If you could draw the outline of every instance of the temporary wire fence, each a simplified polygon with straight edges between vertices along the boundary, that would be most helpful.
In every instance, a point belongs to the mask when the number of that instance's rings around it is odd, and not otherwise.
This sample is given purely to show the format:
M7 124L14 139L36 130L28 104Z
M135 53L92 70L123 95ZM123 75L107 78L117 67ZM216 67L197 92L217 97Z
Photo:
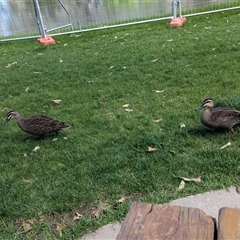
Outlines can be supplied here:
M38 1L42 18L46 32L50 35L56 35L94 30L105 28L115 27L152 21L171 19L172 15L173 4L172 0L87 0L40 0ZM39 22L37 18L37 14L35 0L0 0L0 41L5 41L17 39L22 39L38 37L41 35L39 29ZM240 0L181 0L182 14L185 16L191 16L213 12L235 9L240 8Z

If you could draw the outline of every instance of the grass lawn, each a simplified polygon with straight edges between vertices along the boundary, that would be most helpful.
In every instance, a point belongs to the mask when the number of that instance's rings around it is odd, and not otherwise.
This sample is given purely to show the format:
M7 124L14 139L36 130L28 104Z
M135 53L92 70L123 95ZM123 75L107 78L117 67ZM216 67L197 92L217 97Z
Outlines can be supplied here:
M58 137L51 135L40 141L36 141L34 136L28 135L20 130L14 120L5 125L0 125L1 136L0 187L0 234L3 239L77 239L88 231L92 231L109 222L123 220L131 201L141 201L157 203L164 203L177 198L240 184L239 141L240 129L236 128L236 134L232 134L227 131L213 133L200 124L200 112L194 110L206 97L213 97L217 106L226 106L240 109L239 79L240 73L240 53L239 10L190 18L181 29L170 28L168 21L84 33L76 35L56 37L57 45L42 47L34 40L0 43L1 69L0 105L2 121L6 116L7 112L13 109L18 111L25 117L40 113L59 119L73 127L61 132ZM173 175L191 178L201 177L201 183L188 182L183 190L178 190L180 180ZM230 141L232 146L218 149ZM61 99L61 104L54 104L53 99ZM147 153L148 147L156 148L153 152ZM32 150L37 146L41 147L36 151ZM180 128L181 123L185 124L185 128Z

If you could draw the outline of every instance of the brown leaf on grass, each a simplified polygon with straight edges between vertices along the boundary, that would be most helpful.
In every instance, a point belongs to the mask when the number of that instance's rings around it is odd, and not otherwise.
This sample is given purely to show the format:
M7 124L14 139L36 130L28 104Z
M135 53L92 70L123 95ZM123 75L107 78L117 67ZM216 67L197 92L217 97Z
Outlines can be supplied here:
M56 104L60 104L62 100L58 99L53 100L51 101Z
M231 145L231 142L228 142L228 143L219 148L219 149L223 149Z
M106 102L99 102L100 107L101 106L105 106L106 104Z
M82 217L83 217L83 215L77 212L74 214L73 220L75 220L73 221L78 220Z
M58 231L61 238L62 236L62 231L66 229L68 226L65 224L57 224L56 229L57 233Z
M7 68L11 67L13 65L18 63L16 62L12 62L14 63L10 63L5 67Z
M118 204L122 204L126 199L126 197L123 197L118 200L117 201Z
M39 221L42 222L46 220L46 217L44 215L40 215L39 217Z
M25 233L26 232L27 232L31 230L34 224L34 220L28 220L22 223L22 227Z
M158 123L162 121L162 118L158 118L160 119L153 120L153 122Z
M33 182L33 180L31 179L23 179L23 182L26 183L32 184Z
M180 190L184 188L185 186L185 181L183 180L182 179L179 185L178 190Z
M162 93L166 90L151 90L154 91L157 93Z
M110 208L110 205L108 203L104 203L100 201L99 201L98 205L90 210L93 210L91 211L91 215L96 218L99 218L102 213Z
M36 146L32 151L36 152L37 151L40 149L40 146Z
M149 146L148 147L146 151L149 152L153 152L157 150L156 148L153 148Z
M6 112L10 109L8 107L4 107L1 111L4 112Z
M181 179L185 181L186 182L194 182L198 183L201 182L201 178L200 177L196 178L188 178L179 176L175 176L173 173L173 176Z
M156 59L152 60L151 61L151 62L155 62L161 59L161 57L157 57Z
M187 126L183 123L184 122L180 123L179 127L181 128L185 128Z

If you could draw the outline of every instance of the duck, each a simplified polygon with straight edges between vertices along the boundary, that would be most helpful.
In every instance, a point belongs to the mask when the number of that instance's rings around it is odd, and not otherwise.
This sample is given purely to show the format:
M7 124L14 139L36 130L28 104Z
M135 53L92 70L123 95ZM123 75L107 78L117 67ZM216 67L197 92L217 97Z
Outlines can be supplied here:
M206 98L202 103L196 110L199 110L204 108L206 109L202 114L200 119L202 124L207 127L215 130L220 129L227 129L234 133L233 127L236 125L240 124L240 111L235 109L223 107L220 107L214 108L214 102L212 98Z
M16 119L17 123L21 130L29 134L35 135L39 137L39 139L40 139L44 138L47 134L53 133L57 133L55 134L58 135L58 132L63 129L69 129L71 126L63 122L53 118L39 114L31 116L27 118L25 118L18 112L14 110L12 110L7 113L7 116L3 123L5 124L11 120L12 119Z

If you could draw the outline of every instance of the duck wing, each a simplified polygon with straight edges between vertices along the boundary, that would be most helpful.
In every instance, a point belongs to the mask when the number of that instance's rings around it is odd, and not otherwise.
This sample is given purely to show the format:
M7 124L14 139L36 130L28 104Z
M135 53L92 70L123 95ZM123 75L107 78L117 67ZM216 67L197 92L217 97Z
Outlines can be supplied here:
M42 115L35 115L26 119L25 118L24 128L23 130L28 133L40 136L43 136L49 133L61 131L59 130L63 129L70 128L70 126L61 121Z
M226 128L230 129L234 126L240 123L240 111L234 109L226 108L217 108L213 109L210 119L210 123L211 121L216 127L221 128Z

